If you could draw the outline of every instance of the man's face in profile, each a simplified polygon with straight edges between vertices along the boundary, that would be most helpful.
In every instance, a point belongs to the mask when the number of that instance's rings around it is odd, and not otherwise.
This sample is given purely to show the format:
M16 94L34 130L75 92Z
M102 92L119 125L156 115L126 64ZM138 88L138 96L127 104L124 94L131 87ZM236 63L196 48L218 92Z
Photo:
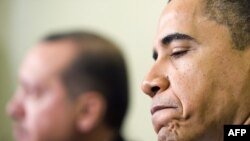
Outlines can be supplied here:
M207 18L203 12L202 0L172 0L165 8L161 16L154 45L154 56L155 62L145 79L142 86L143 91L152 98L152 107L151 109L153 125L159 141L196 141L200 140L213 141L223 140L223 124L241 124L249 116L247 103L249 96L250 89L247 84L250 82L249 69L249 51L241 51L233 48L230 33L227 27Z
M71 44L66 42L61 42L49 43L45 43L38 46L33 49L28 55L22 65L20 70L19 77L19 86L13 98L9 103L8 108L8 112L11 117L14 121L14 134L15 140L20 141L61 141L69 139L71 134L75 131L74 126L74 119L75 115L72 104L60 79L60 73L63 69L70 59L72 55L72 51Z

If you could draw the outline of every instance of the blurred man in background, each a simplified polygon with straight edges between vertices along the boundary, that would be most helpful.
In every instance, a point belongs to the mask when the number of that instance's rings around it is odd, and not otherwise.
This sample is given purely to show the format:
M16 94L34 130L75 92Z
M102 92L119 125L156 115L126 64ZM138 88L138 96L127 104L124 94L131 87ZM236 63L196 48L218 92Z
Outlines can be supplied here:
M171 0L165 8L161 16L155 40L153 57L155 62L145 79L142 85L143 91L152 98L152 107L151 109L153 125L159 141L223 141L223 126L226 124L235 124L250 125L250 25L250 4L249 0Z
M71 32L48 36L29 52L22 65L19 74L19 85L15 94L9 103L7 109L9 116L13 119L14 137L16 141L123 141L121 134L122 123L128 106L128 84L126 68L123 56L115 45L103 37L87 32Z

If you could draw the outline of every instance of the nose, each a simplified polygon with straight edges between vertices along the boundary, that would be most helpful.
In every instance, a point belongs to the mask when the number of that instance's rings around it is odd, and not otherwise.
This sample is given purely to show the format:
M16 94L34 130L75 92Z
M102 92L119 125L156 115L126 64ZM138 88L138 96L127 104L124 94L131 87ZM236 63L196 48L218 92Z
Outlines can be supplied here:
M22 120L25 116L25 112L23 104L21 100L16 98L13 98L7 105L6 110L8 115L14 120L19 121L17 120Z
M166 74L166 71L162 70L156 67L153 67L145 78L141 86L141 88L145 94L150 95L148 96L153 97L158 93L160 93L164 91L169 88L170 84L168 77Z

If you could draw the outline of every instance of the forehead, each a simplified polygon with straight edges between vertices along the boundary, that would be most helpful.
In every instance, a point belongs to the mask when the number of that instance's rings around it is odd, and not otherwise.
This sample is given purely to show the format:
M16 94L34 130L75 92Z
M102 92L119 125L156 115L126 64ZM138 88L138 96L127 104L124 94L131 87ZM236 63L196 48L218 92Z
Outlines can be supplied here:
M206 21L207 19L206 17L202 15L202 6L203 8L202 0L173 0L167 4L164 9L161 15L158 27L157 34L157 38L161 38L167 34L172 34L177 32L181 32L183 34L191 35L195 35L196 29L200 24L201 23Z
M223 46L227 46L232 47L231 43L232 39L230 35L230 32L227 26L219 24L215 21L208 18L204 12L205 2L207 0L173 0L167 5L166 5L164 10L161 15L156 36L154 44L154 48L161 47L162 45L162 39L168 35L178 33L187 35L191 37L198 43L202 46L206 46L215 47L214 49L218 49L218 47Z
M62 71L65 66L69 63L72 58L75 51L73 43L68 41L58 41L54 42L40 43L32 49L30 51L27 56L24 60L21 66L19 74L20 79L22 80L29 81L26 83L35 83L39 81L46 81L46 79L51 78L51 77L56 75L61 71Z

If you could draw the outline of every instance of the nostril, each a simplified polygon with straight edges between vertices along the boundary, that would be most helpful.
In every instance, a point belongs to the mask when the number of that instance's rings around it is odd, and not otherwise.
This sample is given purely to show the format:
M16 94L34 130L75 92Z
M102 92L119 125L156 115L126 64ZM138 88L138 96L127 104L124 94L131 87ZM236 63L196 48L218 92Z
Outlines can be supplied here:
M158 86L153 86L151 89L152 93L155 95L160 89L160 87Z

